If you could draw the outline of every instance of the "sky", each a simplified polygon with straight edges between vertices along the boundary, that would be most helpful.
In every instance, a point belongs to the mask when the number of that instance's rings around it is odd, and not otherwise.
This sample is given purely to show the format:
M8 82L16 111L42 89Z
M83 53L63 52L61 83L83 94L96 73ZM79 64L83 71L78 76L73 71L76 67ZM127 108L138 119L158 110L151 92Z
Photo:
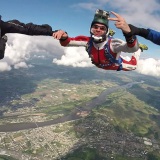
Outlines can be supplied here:
M0 0L1 9L0 12L4 21L16 19L24 23L28 23L31 22L35 24L49 24L53 30L61 29L66 31L72 37L79 35L84 35L89 36L89 29L96 9L102 9L108 11L112 11L116 12L125 18L127 22L139 27L150 28L155 30L160 31L160 4L159 0L91 0L31 0ZM26 68L31 66L27 63L30 57L36 53L46 53L57 54L61 55L61 58L54 58L53 63L64 65L72 65L75 67L83 67L92 66L89 59L87 54L83 48L65 48L60 46L57 40L55 40L51 37L45 37L41 36L37 37L33 36L26 36L18 34L7 34L8 40L6 49L5 58L0 61L0 72L12 70L10 69L14 68L19 69L24 67ZM137 72L144 74L156 76L160 76L160 47L147 40L143 38L138 36L138 40L139 42L147 45L149 49L141 54L139 65ZM114 22L109 22L109 27L116 31L115 38L119 38L125 40L122 32L115 27ZM113 14L109 16L114 17Z

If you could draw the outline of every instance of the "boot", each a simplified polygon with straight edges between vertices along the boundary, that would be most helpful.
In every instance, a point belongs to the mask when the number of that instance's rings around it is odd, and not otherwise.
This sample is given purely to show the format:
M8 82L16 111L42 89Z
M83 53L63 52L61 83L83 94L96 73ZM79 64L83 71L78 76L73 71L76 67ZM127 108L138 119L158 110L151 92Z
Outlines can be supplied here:
M141 49L141 52L143 52L143 50L148 50L148 49L147 45L143 44L139 44L139 48Z

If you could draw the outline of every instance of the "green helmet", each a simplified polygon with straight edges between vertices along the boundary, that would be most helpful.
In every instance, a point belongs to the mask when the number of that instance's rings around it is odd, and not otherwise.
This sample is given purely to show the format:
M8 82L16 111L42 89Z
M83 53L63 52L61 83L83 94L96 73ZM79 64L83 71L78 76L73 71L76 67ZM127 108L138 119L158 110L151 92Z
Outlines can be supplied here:
M108 11L104 11L99 9L97 9L95 13L94 18L91 24L91 28L95 23L99 23L105 25L108 29L109 24L108 26L108 22L109 12Z

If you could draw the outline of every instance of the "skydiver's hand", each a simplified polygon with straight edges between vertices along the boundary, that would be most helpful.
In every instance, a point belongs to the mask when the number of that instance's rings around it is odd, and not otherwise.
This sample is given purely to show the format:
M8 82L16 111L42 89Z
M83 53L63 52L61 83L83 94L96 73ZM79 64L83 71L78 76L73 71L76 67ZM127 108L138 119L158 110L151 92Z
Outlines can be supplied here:
M129 26L123 17L116 13L112 11L111 13L117 17L115 18L108 18L108 20L113 21L115 21L115 25L119 30L120 28L123 32L127 34L127 33L131 32L131 30Z
M61 39L65 39L69 36L68 35L65 31L61 30L57 30L59 31L53 33L52 35L55 39L59 40Z

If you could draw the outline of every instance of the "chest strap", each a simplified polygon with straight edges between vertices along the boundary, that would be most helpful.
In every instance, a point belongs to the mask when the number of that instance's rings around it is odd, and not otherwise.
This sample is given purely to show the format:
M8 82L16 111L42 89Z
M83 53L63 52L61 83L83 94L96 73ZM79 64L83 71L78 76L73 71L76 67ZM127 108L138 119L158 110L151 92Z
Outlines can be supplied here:
M111 53L110 46L109 48L110 44L112 38L110 36L107 42L104 47L104 53L107 60L109 60L109 63L103 64L99 64L95 66L102 68L113 65L114 64L118 64L119 66L117 70L118 71L122 70L122 59L120 56L117 61L116 59L115 59ZM93 42L91 37L86 48L87 53L88 52L90 58L92 56L90 56L91 54L91 49L93 45ZM93 62L92 62L93 64L95 63Z
M109 65L110 63L110 67L114 62L114 64L118 64L119 66L120 67L116 70L118 71L122 70L122 59L120 56L117 61L116 59L115 59L111 53L110 46L111 41L111 37L110 37L107 43L106 43L104 47L105 53L106 58L110 61Z

